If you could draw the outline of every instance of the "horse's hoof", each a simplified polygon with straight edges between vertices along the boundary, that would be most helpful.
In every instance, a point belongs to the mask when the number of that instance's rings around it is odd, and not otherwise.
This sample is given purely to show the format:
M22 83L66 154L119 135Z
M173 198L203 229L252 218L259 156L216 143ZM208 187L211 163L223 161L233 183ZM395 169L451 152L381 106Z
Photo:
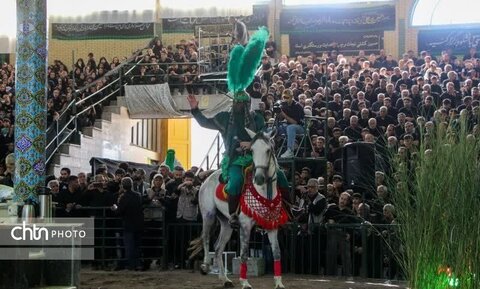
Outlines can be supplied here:
M224 288L233 288L234 286L233 282L231 281L227 281L225 282L224 283Z
M209 272L209 266L206 264L202 264L200 267L200 273L203 275L207 275Z

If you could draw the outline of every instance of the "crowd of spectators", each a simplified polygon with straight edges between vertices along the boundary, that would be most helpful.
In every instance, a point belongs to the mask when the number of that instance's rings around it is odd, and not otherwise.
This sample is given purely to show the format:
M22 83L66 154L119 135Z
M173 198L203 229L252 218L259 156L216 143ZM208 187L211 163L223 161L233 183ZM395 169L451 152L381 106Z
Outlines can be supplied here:
M72 70L69 70L67 66L59 60L55 60L47 69L47 126L51 125L53 121L58 119L60 115L66 111L71 101L75 98L78 100L84 99L96 91L102 88L110 79L103 77L106 73L120 64L120 58L114 57L110 64L104 56L100 58L97 63L93 53L89 53L86 63L81 57L76 62ZM15 67L11 64L3 63L0 70L1 79L0 92L0 174L3 174L6 169L4 165L6 156L14 151L15 102ZM93 125L94 120L101 114L101 104L86 112L81 121L83 126ZM94 82L96 83L89 88L78 95L74 92ZM77 107L77 110L87 106L91 103L87 101Z
M256 112L263 113L267 125L277 127L277 149L281 152L280 159L289 159L293 157L325 158L327 162L326 169L305 162L306 166L296 164L298 171L291 172L287 165L283 169L288 173L295 174L295 191L294 210L297 219L302 222L300 234L312 235L311 224L337 224L369 222L379 224L394 224L395 206L391 197L397 186L385 180L392 176L393 165L396 161L411 162L422 144L426 145L438 126L456 128L460 118L467 121L470 135L474 139L480 138L480 95L479 91L480 59L474 47L461 58L446 50L436 57L423 50L418 57L410 50L397 60L383 49L377 54L366 55L362 50L358 56L346 57L337 49L319 56L313 54L292 58L282 55L279 59L263 56L261 75L253 86L255 96L262 99ZM361 141L375 146L375 163L367 164L376 168L374 186L369 190L352 188L344 181L342 151L345 144ZM326 254L326 273L336 274L337 251L341 257L344 275L351 276L353 254L361 255L361 244L353 241L355 232L343 231L338 234L329 235L323 249ZM399 276L393 258L386 258L390 264L389 277ZM302 136L306 138L306 145L300 145Z
M155 40L152 48L146 50L144 54L140 55L142 59L139 66L133 74L133 83L138 84L156 84L168 82L169 86L174 89L183 91L185 87L190 91L199 81L199 67L198 63L199 59L198 43L194 37L190 41L182 40L175 45L163 45L160 39Z
M3 63L0 69L0 75L1 79L0 86L0 175L4 175L6 168L4 165L6 156L14 151L14 136L15 96L15 69L14 65Z
M76 112L81 111L92 104L97 100L102 98L107 91L98 92L100 90L108 84L111 78L106 76L107 73L121 64L127 58L121 59L114 56L110 62L104 57L100 57L98 64L93 52L89 52L85 61L83 58L78 58L71 71L60 60L55 60L53 64L49 66L47 72L48 76L47 83L47 125L50 125L54 120L58 120L59 116L66 111L70 114L73 112L73 108L68 106L74 99L81 104L76 106ZM103 103L101 103L91 108L79 117L78 124L80 127L93 126L95 119L101 116ZM97 92L96 99L88 99L88 97ZM86 99L88 101L81 101Z
M53 201L57 204L55 212L57 217L97 217L101 219L105 217L120 217L123 221L122 223L110 222L107 226L120 229L117 236L120 241L122 234L125 247L125 255L132 263L116 263L116 269L127 268L133 270L144 270L148 269L152 260L146 258L143 263L139 262L140 253L135 256L130 255L132 251L136 251L140 245L156 247L160 244L158 237L163 235L159 230L162 226L162 222L173 223L198 222L200 218L198 211L198 191L202 180L208 176L208 172L197 172L198 168L194 167L187 171L178 165L172 172L167 165L161 165L158 171L153 171L148 175L144 169L131 167L126 163L121 163L114 172L108 172L107 167L102 166L96 170L95 175L83 173L72 175L70 169L62 167L59 177L51 176L47 178L47 186L52 192ZM157 249L148 249L142 254L151 257L160 255ZM176 254L183 254L183 252L169 251L169 261L180 260ZM138 243L142 236L151 238L142 244ZM144 232L144 227L155 229ZM122 254L110 257L122 258ZM101 220L98 225L104 225ZM102 234L101 230L96 234ZM119 253L109 252L113 254Z
M326 158L326 170L310 165L301 166L300 170L291 172L287 167L282 168L295 177L293 217L300 224L299 237L316 235L314 224L338 224L366 222L389 225L395 223L395 207L390 197L396 188L384 180L392 171L393 158L410 160L435 127L453 124L461 116L468 119L472 138L479 138L480 94L480 58L474 47L462 57L455 56L448 48L436 57L423 50L418 57L413 51L408 51L398 60L383 50L376 54L367 55L361 50L358 56L348 57L336 50L320 55L290 57L283 55L277 58L276 45L271 39L267 44L267 55L262 59L261 72L249 90L251 96L261 100L256 112L263 114L268 130L275 126L278 130L277 149L281 151L280 159L289 159L296 155L308 158ZM197 168L193 167L187 171L178 166L171 173L166 165L149 175L142 169L134 169L123 163L114 173L102 167L89 177L83 172L74 177L66 167L58 178L49 177L48 184L58 205L57 216L96 216L98 211L83 208L110 207L109 214L122 217L124 232L141 231L145 222L156 227L160 219L170 223L199 221L197 193L202 181L209 173L196 174ZM144 84L164 83L167 75L170 86L182 89L198 81L198 64L189 64L198 61L198 43L194 40L164 47L160 39L143 55L134 82ZM86 62L79 58L71 72L59 61L48 67L48 111L49 123L58 118L74 95L75 90L91 83L97 83L76 97L81 100L103 87L109 79L100 78L121 62L115 57L110 64L103 56L97 64L91 52ZM375 188L368 192L358 192L347 188L342 171L342 148L348 143L361 141L374 144L380 161L376 162ZM322 250L326 255L325 271L329 274L336 275L337 253L341 257L344 276L358 274L352 267L353 256L362 254L362 246L354 236L358 232L341 230L330 233ZM0 154L1 159L13 152L14 102L14 66L5 64L1 68L0 98ZM131 248L138 248L138 235L134 234L123 234L127 257L132 263L118 264L116 268L147 269L151 262L138 263L140 253ZM0 173L11 180L12 166L10 157L10 168L0 166ZM133 194L139 201L122 202L122 197ZM300 148L298 135L306 136L308 144ZM133 211L128 208L136 204L143 207ZM397 272L392 269L388 277L393 278ZM153 253L147 250L142 255ZM93 120L96 113L93 107Z

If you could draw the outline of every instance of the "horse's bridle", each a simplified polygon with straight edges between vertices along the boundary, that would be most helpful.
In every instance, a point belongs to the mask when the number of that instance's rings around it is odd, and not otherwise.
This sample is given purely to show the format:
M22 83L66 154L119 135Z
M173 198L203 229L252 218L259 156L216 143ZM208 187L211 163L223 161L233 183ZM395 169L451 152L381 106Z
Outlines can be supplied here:
M258 140L260 139L266 142L270 147L269 155L268 158L267 165L263 166L260 166L256 165L253 161L252 170L255 173L256 168L260 169L264 169L265 171L266 182L272 182L276 180L277 176L276 172L273 173L273 176L269 176L269 170L272 159L275 161L273 158L274 155L273 150L273 146L270 140L265 137L262 132L256 134L254 138L252 139L251 144L252 145Z

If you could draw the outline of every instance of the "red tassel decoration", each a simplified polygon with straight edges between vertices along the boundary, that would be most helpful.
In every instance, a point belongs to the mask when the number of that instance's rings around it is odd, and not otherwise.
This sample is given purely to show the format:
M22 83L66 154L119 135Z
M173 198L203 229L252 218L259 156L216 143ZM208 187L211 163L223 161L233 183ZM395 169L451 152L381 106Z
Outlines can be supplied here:
M274 276L277 277L281 276L281 260L275 260L274 263Z
M247 264L248 263L244 262L242 264L241 262L240 269L240 279L247 279Z

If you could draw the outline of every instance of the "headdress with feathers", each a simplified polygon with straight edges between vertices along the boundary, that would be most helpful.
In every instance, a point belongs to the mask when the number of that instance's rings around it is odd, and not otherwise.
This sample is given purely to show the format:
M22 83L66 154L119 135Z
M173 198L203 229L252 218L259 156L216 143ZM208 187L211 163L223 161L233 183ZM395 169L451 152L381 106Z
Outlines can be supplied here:
M241 102L245 102L249 100L249 96L243 90L248 87L254 79L257 68L261 60L265 45L269 37L269 33L266 27L262 27L254 33L245 47L241 45L236 45L232 50L230 54L230 59L228 65L228 71L227 78L229 90L233 93L234 101Z
M234 102L244 103L245 108L244 111L245 127L249 127L253 120L249 112L249 109L246 108L250 97L244 90L251 84L255 77L255 73L261 60L266 43L269 37L269 33L266 27L262 27L254 33L245 47L241 45L236 45L232 50L230 54L230 59L228 65L227 77L228 87L232 93ZM232 112L229 122L229 126L233 126L233 114Z

